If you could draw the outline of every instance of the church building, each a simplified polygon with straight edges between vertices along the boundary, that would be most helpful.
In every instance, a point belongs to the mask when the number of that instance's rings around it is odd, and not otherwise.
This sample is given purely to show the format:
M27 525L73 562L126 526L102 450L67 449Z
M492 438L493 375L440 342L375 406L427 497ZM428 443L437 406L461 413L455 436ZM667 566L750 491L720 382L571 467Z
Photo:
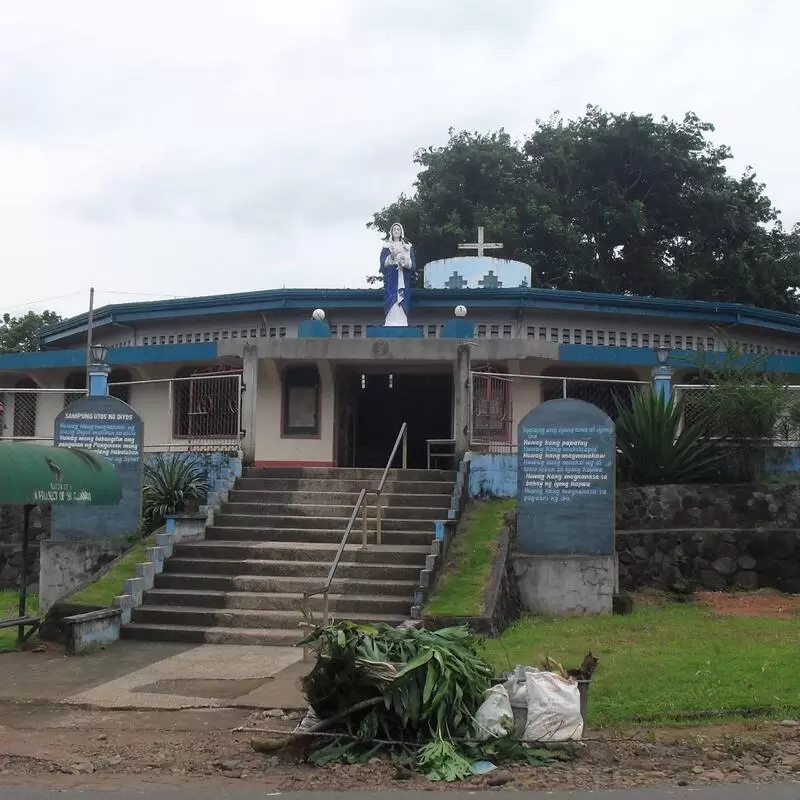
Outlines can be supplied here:
M528 265L487 256L482 229L471 254L434 262L424 267L424 288L412 288L416 257L400 226L395 225L379 256L386 289L285 289L106 306L94 311L91 328L92 344L107 347L110 393L128 402L143 419L147 451L242 450L246 462L267 466L383 467L402 424L408 424L408 467L439 466L472 448L515 448L517 423L537 404L561 395L589 400L610 412L626 387L649 383L657 367L677 385L692 382L703 359L716 358L732 341L747 353L768 355L768 368L794 378L800 374L800 319L794 315L733 304L585 293L531 288ZM86 392L88 319L85 314L52 326L41 335L41 352L0 355L0 439L52 441L54 419L67 403Z

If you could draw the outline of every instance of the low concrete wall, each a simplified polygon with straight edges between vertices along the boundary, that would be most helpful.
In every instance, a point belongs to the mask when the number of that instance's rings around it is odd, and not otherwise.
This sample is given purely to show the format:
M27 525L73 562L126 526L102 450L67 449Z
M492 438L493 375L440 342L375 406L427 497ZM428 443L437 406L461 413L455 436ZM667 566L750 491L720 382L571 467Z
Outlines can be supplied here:
M96 610L63 618L66 635L66 652L71 655L90 652L108 645L119 639L122 622L122 611L118 608Z
M579 555L573 556L537 556L515 553L513 559L516 579L523 606L530 614L550 616L575 616L611 614L616 585L616 556Z
M504 498L516 497L517 491L517 456L513 454L479 453L473 452L468 454L470 469L469 492L471 498L487 497Z
M86 585L87 579L115 560L129 545L125 539L107 540L89 540L85 541L48 539L41 542L41 558L39 578L39 613L45 613L55 603L79 590Z

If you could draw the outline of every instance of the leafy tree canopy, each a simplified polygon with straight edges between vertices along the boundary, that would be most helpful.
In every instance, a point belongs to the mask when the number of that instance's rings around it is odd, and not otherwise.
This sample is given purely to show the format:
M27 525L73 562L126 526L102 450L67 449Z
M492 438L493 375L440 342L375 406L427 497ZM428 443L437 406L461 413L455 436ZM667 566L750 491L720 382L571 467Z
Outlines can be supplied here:
M729 148L709 142L713 126L689 112L681 122L631 114L614 114L590 105L584 116L567 122L557 114L541 122L529 137L518 143L503 131L488 134L451 131L447 145L419 150L414 157L420 168L413 191L376 213L367 226L385 233L393 221L400 220L417 249L417 264L457 254L458 242L473 241L478 225L485 226L488 239L504 242L503 255L532 265L532 286L552 288L746 303L790 312L799 309L795 288L800 286L800 226L785 232L776 211L750 167L739 178L728 173L725 163L733 157Z
M0 327L0 353L30 352L39 350L39 335L43 329L58 322L62 319L57 313L47 310L41 314L31 311L27 312L24 316L14 317L7 313L3 315Z

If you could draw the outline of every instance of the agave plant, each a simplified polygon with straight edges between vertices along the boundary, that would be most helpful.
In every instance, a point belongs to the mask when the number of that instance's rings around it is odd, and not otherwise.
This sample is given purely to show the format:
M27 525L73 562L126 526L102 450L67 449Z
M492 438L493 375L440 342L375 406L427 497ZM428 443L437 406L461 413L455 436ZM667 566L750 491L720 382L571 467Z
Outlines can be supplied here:
M721 456L716 441L705 436L705 425L701 422L682 425L684 414L684 401L673 396L668 401L660 391L634 393L629 407L618 402L616 428L620 475L623 479L639 485L693 483L712 479L716 472L715 468Z
M184 455L169 455L159 454L153 461L145 464L143 480L143 507L145 522L150 530L162 524L168 515L184 512L197 507L205 500L209 487L207 476L202 464L195 457Z

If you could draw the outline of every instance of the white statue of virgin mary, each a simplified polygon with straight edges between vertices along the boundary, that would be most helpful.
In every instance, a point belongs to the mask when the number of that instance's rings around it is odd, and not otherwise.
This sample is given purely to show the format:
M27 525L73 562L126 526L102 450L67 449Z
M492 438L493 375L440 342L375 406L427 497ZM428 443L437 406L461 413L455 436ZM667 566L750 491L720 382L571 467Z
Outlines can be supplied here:
M410 305L411 279L416 267L413 246L405 237L402 225L396 222L391 227L380 254L380 267L384 280L384 299L385 327L408 327L408 316Z

